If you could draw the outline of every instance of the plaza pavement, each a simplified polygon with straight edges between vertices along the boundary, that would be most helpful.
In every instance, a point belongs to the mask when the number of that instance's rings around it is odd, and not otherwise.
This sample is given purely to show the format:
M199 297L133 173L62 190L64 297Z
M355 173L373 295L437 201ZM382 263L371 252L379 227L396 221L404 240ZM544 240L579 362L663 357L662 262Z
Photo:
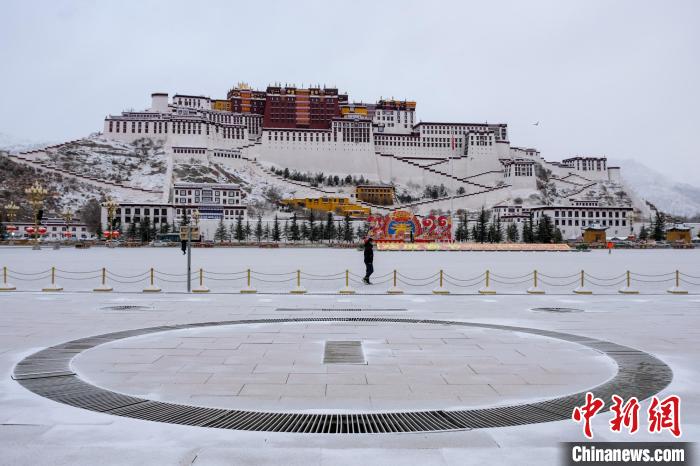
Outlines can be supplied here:
M560 453L559 442L583 440L580 424L569 421L501 428L429 433L357 435L329 435L247 432L171 425L95 413L63 405L30 393L10 378L14 364L37 350L66 341L107 332L171 324L261 318L321 316L383 316L455 320L546 329L607 340L651 353L666 362L674 372L673 382L660 395L676 394L682 397L683 440L694 441L700 437L700 366L697 362L700 354L700 297L663 295L615 296L466 296L210 295L111 293L0 293L0 464L178 464L557 464ZM171 401L209 406L297 410L393 410L498 405L545 398L602 383L614 373L607 358L571 343L514 333L424 325L315 323L311 324L266 324L169 332L122 340L86 352L75 359L74 369L85 379L118 391ZM322 340L362 340L367 364L337 369L320 363ZM595 440L674 440L670 434L613 434L608 430L609 413L594 418ZM586 312L572 313L534 312L531 307L576 307ZM151 309L139 311L108 311L101 308L116 305L145 305ZM340 311L281 311L277 308L365 309ZM372 311L378 308L405 309L401 311Z

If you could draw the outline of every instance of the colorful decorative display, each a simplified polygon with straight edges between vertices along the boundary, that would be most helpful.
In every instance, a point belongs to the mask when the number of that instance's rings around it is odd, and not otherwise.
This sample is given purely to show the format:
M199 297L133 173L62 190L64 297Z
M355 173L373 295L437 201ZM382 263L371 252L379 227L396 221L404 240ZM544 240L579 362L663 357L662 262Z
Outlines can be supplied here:
M407 211L394 211L385 216L375 215L369 217L368 222L370 226L368 236L379 242L452 242L452 225L450 216L439 216L431 215L422 219Z

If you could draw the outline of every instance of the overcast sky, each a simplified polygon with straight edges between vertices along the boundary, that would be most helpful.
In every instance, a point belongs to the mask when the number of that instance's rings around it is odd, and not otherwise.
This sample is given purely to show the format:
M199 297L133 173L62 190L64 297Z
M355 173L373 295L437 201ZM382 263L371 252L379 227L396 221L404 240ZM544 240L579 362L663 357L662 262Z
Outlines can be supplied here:
M271 82L336 85L354 100L374 101L382 96L416 100L418 118L423 121L508 122L512 145L538 147L546 159L555 160L577 154L637 159L677 179L699 186L700 70L700 1L452 1L279 1L25 1L5 0L0 5L0 90L0 133L35 141L71 140L101 130L105 114L149 107L151 91L194 93L223 99L231 86L241 80L262 89Z

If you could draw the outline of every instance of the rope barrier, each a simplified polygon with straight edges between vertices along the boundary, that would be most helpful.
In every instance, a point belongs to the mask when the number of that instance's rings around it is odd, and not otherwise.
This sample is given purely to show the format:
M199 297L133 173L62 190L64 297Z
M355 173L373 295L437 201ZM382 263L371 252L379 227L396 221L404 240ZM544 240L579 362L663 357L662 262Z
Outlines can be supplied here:
M216 272L208 270L203 271L205 274L222 275L236 275L240 274L245 275L247 272L247 270L240 271L236 272Z
M445 282L454 286L460 287L463 288L468 288L476 286L482 283L482 280L480 280L471 284L461 284L454 282L447 278L444 278Z
M300 270L288 272L259 272L248 269L240 271L206 271L201 268L189 274L162 271L151 268L139 274L121 274L106 269L70 271L54 267L36 272L17 271L4 266L2 272L1 292L15 290L14 285L8 284L8 278L20 282L35 282L50 279L50 284L42 291L59 291L63 289L56 283L56 279L76 281L100 280L100 286L93 291L113 291L106 283L108 279L118 284L139 284L149 279L149 285L144 291L161 291L155 283L156 279L165 283L181 284L198 279L199 286L196 292L205 292L209 290L204 284L205 279L220 282L231 282L246 280L247 284L241 293L256 293L252 285L253 280L273 284L296 282L296 287L290 293L301 294L307 292L301 284L302 279L314 282L333 282L344 280L345 286L338 292L342 294L354 294L349 284L362 285L363 276L348 270L336 273L323 274L304 272ZM681 283L693 286L700 286L700 276L677 271L657 274L647 274L628 271L609 277L593 275L583 270L570 275L547 275L536 270L520 275L499 275L488 270L472 277L460 278L440 270L434 274L422 277L413 277L392 269L389 273L374 276L372 283L376 285L391 283L388 294L402 294L399 284L414 288L420 288L438 284L433 292L437 294L450 294L445 284L460 288L471 288L485 282L484 287L478 291L482 294L495 294L489 287L491 283L508 286L516 286L532 282L526 293L545 293L537 284L549 287L567 287L579 285L573 292L579 294L591 294L591 290L585 287L610 288L624 284L619 293L636 294L640 292L630 287L633 283L660 284L676 281L669 293L682 294L689 292L680 288Z
M449 278L456 281L472 281L476 279L480 279L484 277L485 276L485 272L484 272L476 276L467 279L463 279L456 277L452 276L446 273L444 275Z
M618 280L622 277L626 277L626 272L616 276L607 278L605 277L597 277L588 273L584 272L586 278L589 278L594 280L605 281L609 281Z
M570 275L560 276L552 276L539 272L539 275L546 278L555 279L566 279L576 277L577 277L581 274L578 272Z
M533 272L530 272L524 275L513 277L504 276L498 275L492 272L490 273L491 277L494 277L505 280L519 280L527 277L528 278L532 276Z
M50 277L50 270L47 272L45 272L46 274L40 277L34 278L24 278L18 277L8 272L8 277L9 277L15 280L22 281L34 281L45 280L45 279Z
M50 273L51 271L50 267L49 269L48 269L44 271L32 273L19 272L19 271L8 269L8 273L9 272L16 274L28 276L39 275L45 273Z

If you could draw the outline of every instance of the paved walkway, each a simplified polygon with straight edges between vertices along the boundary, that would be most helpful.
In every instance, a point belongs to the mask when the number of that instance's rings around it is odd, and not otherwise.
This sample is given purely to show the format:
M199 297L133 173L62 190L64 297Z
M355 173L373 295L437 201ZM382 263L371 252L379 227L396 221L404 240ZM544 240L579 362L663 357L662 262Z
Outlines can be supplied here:
M459 296L447 297L417 296L191 296L181 295L0 293L0 447L3 464L258 464L269 462L292 464L552 464L559 460L559 442L582 440L581 426L569 421L505 428L442 433L367 435L314 435L243 432L170 425L94 413L62 405L30 393L10 378L13 365L38 349L73 339L118 330L180 323L260 318L355 315L459 320L546 329L600 338L647 351L665 361L674 371L674 381L662 395L674 393L682 397L683 440L700 439L700 371L697 362L700 351L700 299L696 296L583 296ZM263 324L171 332L123 340L87 352L76 360L75 369L87 379L131 393L195 404L218 406L253 404L260 408L310 410L317 403L324 409L337 409L348 404L364 409L398 409L444 403L499 404L505 400L524 400L579 390L605 380L612 373L608 360L570 343L504 332L446 328L432 325ZM368 364L336 369L322 363L322 341L336 339L361 341ZM596 440L672 440L671 435L611 434L607 426L609 414L598 416L593 425ZM575 306L587 312L566 314L530 311L537 306ZM359 307L368 311L276 311L280 307L333 308ZM143 311L104 311L102 306L140 304L154 307ZM372 312L371 308L406 308L394 313Z

